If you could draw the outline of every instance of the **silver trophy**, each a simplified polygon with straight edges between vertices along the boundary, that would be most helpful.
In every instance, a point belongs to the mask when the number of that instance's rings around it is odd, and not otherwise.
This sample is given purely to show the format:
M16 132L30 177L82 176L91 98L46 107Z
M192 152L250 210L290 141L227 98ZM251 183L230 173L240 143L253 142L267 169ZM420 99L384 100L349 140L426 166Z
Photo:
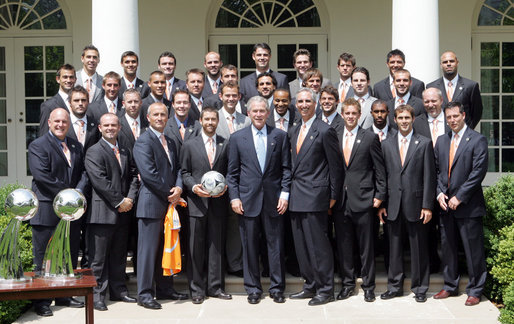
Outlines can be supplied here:
M5 210L8 216L12 218L5 230L3 232L0 239L0 283L7 283L24 281L28 280L23 276L23 269L20 254L18 240L19 229L22 221L30 220L37 213L39 202L36 196L31 190L25 189L16 189L7 196L5 203Z
M82 193L75 189L66 189L59 192L54 199L53 206L55 212L59 218L61 218L52 237L49 242L46 249L42 267L42 277L49 279L56 279L71 278L75 277L71 260L70 247L70 222L77 220L83 215L86 209L87 205L86 199Z

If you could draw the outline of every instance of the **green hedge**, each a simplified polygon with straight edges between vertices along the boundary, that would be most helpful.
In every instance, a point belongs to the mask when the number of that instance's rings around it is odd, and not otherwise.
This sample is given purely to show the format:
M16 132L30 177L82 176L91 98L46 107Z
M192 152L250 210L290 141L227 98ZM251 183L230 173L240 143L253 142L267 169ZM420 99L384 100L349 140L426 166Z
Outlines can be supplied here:
M32 246L32 235L31 230L26 221L20 227L19 237L18 241L20 245L21 256L24 270L29 272L33 269ZM0 324L4 324L11 323L17 319L22 313L30 307L30 301L24 300L16 300L12 301L0 301ZM4 206L7 195L14 190L18 188L22 188L22 186L17 184L11 184L0 187L0 234L6 227L11 219L6 215Z

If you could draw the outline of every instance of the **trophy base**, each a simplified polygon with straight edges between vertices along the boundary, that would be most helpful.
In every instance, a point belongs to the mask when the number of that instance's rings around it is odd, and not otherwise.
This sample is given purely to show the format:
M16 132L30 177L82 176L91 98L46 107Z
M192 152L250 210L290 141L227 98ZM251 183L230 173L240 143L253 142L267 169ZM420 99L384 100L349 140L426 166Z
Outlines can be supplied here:
M9 287L14 288L18 286L22 286L26 284L27 282L32 281L32 277L22 276L24 277L22 277L18 279L8 279L0 278L0 287L4 288Z
M75 281L83 277L81 273L76 273L74 274L66 275L58 274L60 275L50 274L36 274L35 277L41 280L45 280L58 282L62 282Z

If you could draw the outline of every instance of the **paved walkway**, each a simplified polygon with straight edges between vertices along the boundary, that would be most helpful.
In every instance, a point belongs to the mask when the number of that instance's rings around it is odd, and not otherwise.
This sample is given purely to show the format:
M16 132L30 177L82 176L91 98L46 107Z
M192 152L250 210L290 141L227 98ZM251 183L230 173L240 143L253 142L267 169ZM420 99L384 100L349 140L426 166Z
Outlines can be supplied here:
M344 301L336 301L323 306L312 307L307 305L307 300L288 300L283 304L277 304L267 297L255 306L247 303L245 295L234 295L233 301L224 301L213 298L207 299L202 305L194 305L189 301L176 302L172 301L163 301L163 310L148 310L134 304L128 304L120 302L108 302L108 311L103 312L95 311L95 323L104 324L161 323L236 323L261 324L308 323L319 324L320 322L344 324L351 323L370 323L419 324L445 322L443 323L482 324L496 323L500 312L493 304L483 298L479 305L471 307L463 306L467 295L462 295L444 300L436 300L429 298L425 304L416 303L412 294L386 301L378 299L373 303L364 303L362 291ZM75 309L51 306L55 316L45 318L37 316L31 309L14 323L28 323L77 324L85 322L85 316L84 309Z

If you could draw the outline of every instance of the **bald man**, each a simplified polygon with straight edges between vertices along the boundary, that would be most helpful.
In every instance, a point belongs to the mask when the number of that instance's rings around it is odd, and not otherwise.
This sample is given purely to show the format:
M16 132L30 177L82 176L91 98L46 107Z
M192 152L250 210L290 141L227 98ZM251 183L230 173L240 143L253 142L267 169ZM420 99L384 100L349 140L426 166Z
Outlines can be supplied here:
M205 80L205 85L202 92L202 97L206 98L214 94L218 94L220 90L221 80L221 69L223 65L221 58L219 53L215 52L210 52L205 55L204 63L204 67L206 71Z

